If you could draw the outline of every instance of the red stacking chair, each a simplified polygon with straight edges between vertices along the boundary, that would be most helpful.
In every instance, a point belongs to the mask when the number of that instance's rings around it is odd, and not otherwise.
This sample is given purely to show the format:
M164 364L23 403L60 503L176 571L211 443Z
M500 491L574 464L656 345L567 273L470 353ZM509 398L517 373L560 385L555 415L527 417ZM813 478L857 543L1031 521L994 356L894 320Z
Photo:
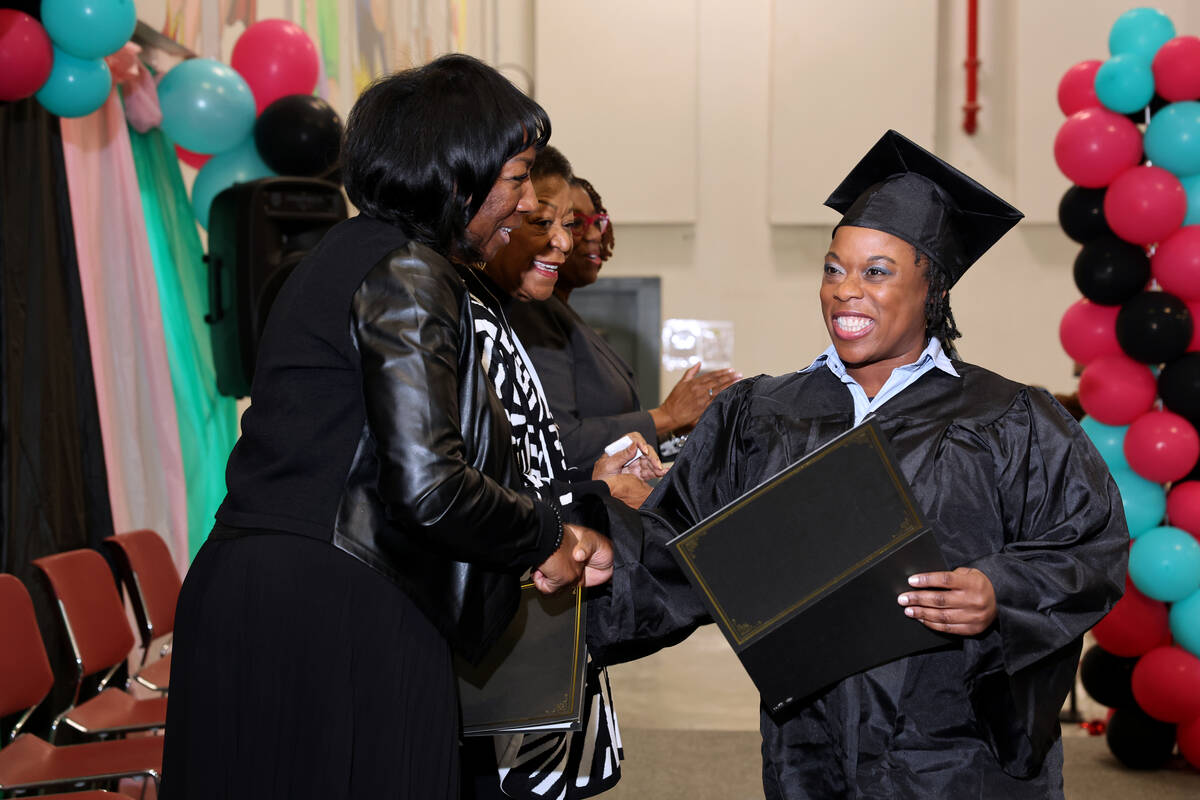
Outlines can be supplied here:
M153 641L173 632L175 609L181 585L181 581L165 541L155 531L144 529L111 536L105 539L116 556L138 625L143 649L141 668L134 679L151 690L167 692L169 683L170 659L169 653L146 666Z
M112 780L124 777L145 776L158 782L161 766L163 737L155 736L105 741L58 747L36 736L19 732L32 713L53 688L54 679L37 624L31 599L23 584L12 575L0 574L0 671L0 718L24 711L11 733L11 742L0 748L0 792L88 781Z
M106 686L115 671L127 658L134 645L133 635L109 567L101 555L94 550L80 549L41 558L33 562L49 578L74 652L78 671L75 692L71 705L56 718L51 728L50 738L52 742L60 722L65 722L80 732L94 734L134 731L162 727L165 723L167 697L137 699L122 689ZM107 669L101 681L99 694L81 703L79 699L84 678Z

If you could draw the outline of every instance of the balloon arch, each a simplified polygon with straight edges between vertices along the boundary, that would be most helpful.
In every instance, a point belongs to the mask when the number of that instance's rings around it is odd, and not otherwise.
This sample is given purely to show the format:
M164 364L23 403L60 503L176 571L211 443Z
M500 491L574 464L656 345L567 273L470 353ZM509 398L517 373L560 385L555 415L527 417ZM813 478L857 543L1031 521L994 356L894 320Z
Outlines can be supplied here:
M1060 225L1082 247L1074 262L1074 279L1083 297L1065 311L1059 334L1063 349L1083 368L1078 387L1084 428L1102 454L1120 490L1132 538L1126 595L1093 630L1097 644L1085 654L1080 668L1084 687L1097 701L1113 709L1107 727L1108 747L1125 764L1143 769L1164 765L1177 747L1185 760L1200 768L1200 465L1200 147L1200 37L1178 36L1170 19L1156 9L1136 8L1120 16L1110 31L1108 61L1085 61L1070 68L1059 81L1058 103L1066 117L1054 141L1058 167L1074 183L1059 205Z
M319 77L319 56L315 44L299 26L282 19L266 19L250 25L236 41L229 66L212 59L194 58L183 61L159 77L157 87L160 127L174 143L180 160L199 170L192 189L192 206L198 222L207 228L209 208L215 195L232 184L280 174L304 177L332 177L336 172L343 123L329 104L312 94ZM42 0L40 22L17 9L0 9L0 101L13 101L32 96L49 112L65 118L91 115L107 101L113 88L115 59L129 41L138 21L134 0Z

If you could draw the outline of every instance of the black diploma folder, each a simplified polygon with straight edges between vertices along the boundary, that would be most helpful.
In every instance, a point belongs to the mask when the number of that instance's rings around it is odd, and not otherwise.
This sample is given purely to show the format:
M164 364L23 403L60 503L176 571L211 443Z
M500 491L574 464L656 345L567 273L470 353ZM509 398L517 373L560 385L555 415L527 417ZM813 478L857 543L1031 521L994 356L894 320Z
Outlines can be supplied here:
M583 589L579 587L555 596L543 596L531 582L522 586L520 603L516 614L497 642L478 664L470 664L460 657L455 658L464 735L486 735L544 730L581 730L586 659L584 636Z
M868 421L833 440L670 541L672 553L748 671L767 709L773 712L812 695L847 676L920 651L946 646L953 640L906 616L896 597L909 588L908 575L947 569L932 530L925 524L895 460L875 421Z

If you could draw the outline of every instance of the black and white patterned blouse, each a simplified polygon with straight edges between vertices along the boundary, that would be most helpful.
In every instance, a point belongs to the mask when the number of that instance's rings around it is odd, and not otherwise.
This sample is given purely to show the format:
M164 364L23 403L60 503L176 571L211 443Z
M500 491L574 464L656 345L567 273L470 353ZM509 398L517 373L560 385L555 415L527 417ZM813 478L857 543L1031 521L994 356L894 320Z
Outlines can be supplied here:
M591 797L609 789L618 782L623 752L606 669L589 664L585 690L583 731L575 732L536 732L495 737L501 788L509 797L566 800ZM512 431L513 448L528 485L542 495L553 491L552 480L561 485L568 480L567 464L559 435L537 373L503 313L502 291L484 274L475 271L469 284L476 337L483 367L505 409ZM569 495L559 495L560 504L571 503Z

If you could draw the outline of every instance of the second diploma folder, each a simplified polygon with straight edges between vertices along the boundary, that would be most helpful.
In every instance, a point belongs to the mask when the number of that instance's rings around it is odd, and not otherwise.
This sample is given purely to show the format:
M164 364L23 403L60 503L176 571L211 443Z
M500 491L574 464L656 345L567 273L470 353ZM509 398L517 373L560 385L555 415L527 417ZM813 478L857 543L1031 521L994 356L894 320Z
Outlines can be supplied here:
M909 588L908 575L947 569L934 535L923 518L876 422L869 420L821 447L669 542L670 549L752 678L768 711L776 711L813 695L843 678L903 656L950 645L953 640L906 616L896 597Z

